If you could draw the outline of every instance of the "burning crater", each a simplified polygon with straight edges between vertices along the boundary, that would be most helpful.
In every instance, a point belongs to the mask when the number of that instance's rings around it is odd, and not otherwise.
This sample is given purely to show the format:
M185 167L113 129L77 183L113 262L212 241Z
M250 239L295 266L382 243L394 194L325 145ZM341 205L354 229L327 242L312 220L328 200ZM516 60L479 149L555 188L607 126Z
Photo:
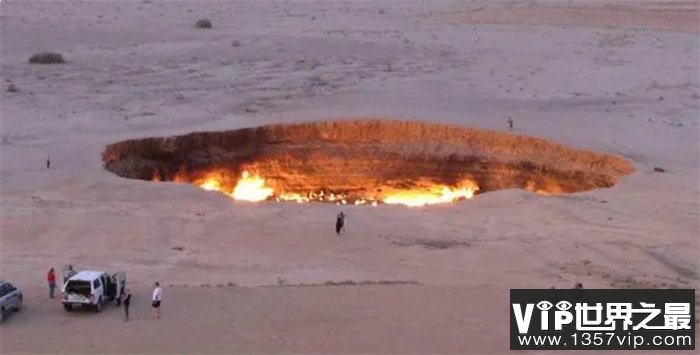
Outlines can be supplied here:
M357 120L353 121L321 122L266 126L219 132L202 132L170 137L126 140L107 146L102 157L106 169L122 177L145 180L190 183L207 190L219 191L239 200L259 201L266 200L347 204L402 204L410 206L453 202L470 198L475 194L501 189L519 188L543 194L561 194L613 186L619 178L633 171L632 165L620 157L573 149L539 138L430 123L381 120Z

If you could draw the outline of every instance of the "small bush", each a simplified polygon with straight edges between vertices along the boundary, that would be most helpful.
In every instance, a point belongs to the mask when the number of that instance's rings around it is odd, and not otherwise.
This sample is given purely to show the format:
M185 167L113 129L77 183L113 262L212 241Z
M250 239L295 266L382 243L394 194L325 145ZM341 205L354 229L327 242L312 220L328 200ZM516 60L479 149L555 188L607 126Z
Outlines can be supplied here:
M319 75L315 75L309 79L312 86L325 86L329 84L329 82L320 76Z
M357 285L357 283L351 280L344 280L346 281L341 281L337 282L333 281L327 281L322 285L329 286L348 286Z
M195 27L198 28L212 28L212 23L209 19L203 18L205 19L200 19L195 23Z
M42 53L37 53L31 56L28 61L31 64L55 64L66 63L61 53L45 52L40 52Z
M7 91L11 93L15 93L19 92L19 88L14 84L12 83L8 85L7 90Z

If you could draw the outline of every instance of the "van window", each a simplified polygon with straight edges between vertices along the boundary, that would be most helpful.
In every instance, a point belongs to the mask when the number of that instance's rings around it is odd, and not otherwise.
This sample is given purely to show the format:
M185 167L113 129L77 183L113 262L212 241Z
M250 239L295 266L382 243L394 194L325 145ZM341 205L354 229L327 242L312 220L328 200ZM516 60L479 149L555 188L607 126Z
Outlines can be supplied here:
M89 296L92 292L89 281L75 280L71 280L67 282L65 289L65 293L68 294L75 293L80 294L85 296Z
M99 279L95 279L93 282L93 288L96 289L100 287L100 284Z

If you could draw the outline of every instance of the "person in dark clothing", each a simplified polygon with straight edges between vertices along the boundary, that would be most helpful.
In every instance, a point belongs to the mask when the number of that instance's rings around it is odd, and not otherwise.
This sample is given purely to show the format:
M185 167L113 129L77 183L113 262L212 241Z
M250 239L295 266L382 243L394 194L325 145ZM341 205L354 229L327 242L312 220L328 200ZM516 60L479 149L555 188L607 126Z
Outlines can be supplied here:
M46 166L47 170L50 169L51 162L50 159L50 155L47 155Z
M344 229L344 221L345 215L342 211L338 214L336 222L336 232L339 236L340 232Z
M72 265L68 265L66 270L65 268L63 271L63 284L65 285L69 278L76 274L77 272L74 270Z
M514 130L513 129L513 121L511 117L512 116L508 116L508 120L507 121L509 128L510 131Z
M129 308L130 304L131 294L129 288L128 290L127 288L122 296L123 307L124 306L125 317L124 321L128 321L129 319Z

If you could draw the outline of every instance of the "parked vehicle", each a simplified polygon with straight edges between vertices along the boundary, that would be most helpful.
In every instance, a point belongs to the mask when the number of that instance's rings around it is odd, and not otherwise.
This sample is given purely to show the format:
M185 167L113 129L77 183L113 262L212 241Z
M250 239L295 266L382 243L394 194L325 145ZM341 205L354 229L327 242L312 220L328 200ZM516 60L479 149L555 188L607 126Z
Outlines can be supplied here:
M5 321L6 317L8 317L11 312L21 310L22 306L23 299L23 295L21 291L15 286L7 282L0 280L0 323Z
M62 302L66 311L71 311L76 307L88 306L93 308L95 312L99 312L104 304L113 300L118 307L121 302L121 297L125 289L126 277L125 272L118 272L111 275L103 271L79 271L69 278L63 286L63 298Z

